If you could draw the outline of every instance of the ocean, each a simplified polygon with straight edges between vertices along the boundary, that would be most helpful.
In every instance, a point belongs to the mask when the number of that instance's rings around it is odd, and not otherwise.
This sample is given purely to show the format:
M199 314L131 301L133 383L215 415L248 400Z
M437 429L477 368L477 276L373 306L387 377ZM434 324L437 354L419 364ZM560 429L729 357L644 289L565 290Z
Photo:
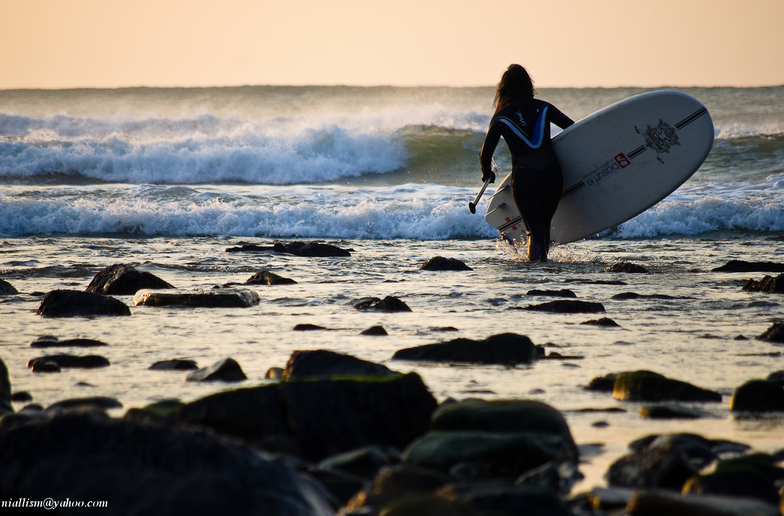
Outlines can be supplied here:
M261 86L229 88L154 88L0 91L0 275L21 293L0 298L0 356L7 364L15 391L29 391L42 406L74 396L115 396L126 409L173 397L188 401L236 385L183 382L184 374L147 370L157 360L189 357L204 367L228 356L238 360L249 379L241 385L260 385L269 366L284 366L292 350L329 349L384 363L395 370L418 372L439 401L449 398L531 398L562 409L584 457L582 489L604 484L602 475L632 439L653 433L695 431L708 437L738 440L768 452L784 447L782 414L761 418L736 417L727 408L733 390L744 381L784 369L783 347L753 339L784 316L781 295L742 292L743 281L764 274L710 272L732 259L784 262L784 88L673 88L693 96L708 108L715 126L715 144L705 163L687 182L660 203L627 222L588 239L554 248L547 264L529 264L483 220L488 194L472 216L467 206L481 187L478 155L491 114L494 88L298 87ZM98 271L114 263L132 264L182 289L242 282L263 268L297 281L296 285L254 288L262 298L258 307L226 309L133 307L129 296L119 296L134 313L130 318L45 319L35 314L44 292L60 288L83 290ZM685 404L705 415L696 421L642 419L637 412L640 405L582 389L594 376L644 368L723 393L721 404ZM462 337L481 339L504 331L524 334L550 351L581 358L516 367L421 364L389 360L396 349ZM25 364L43 353L29 346L40 335L99 339L110 346L89 351L109 357L111 367L95 370L66 369L60 374L32 374ZM541 89L539 95L575 120L649 88ZM526 295L531 289L572 290L580 300L601 302L619 329L580 324L595 317L583 314L549 314L516 309L549 300ZM268 253L226 253L228 247L296 240L325 242L352 250L351 258L306 258ZM359 312L349 304L352 298L398 296L413 312L386 314ZM425 272L419 266L435 255L462 259L473 271ZM644 265L652 274L611 274L604 269L621 260ZM501 144L495 158L502 175L510 170L509 154ZM362 337L359 332L380 323L388 337ZM324 326L326 331L291 332L300 322ZM612 298L626 291L650 296L624 300ZM622 412L585 411L620 407Z

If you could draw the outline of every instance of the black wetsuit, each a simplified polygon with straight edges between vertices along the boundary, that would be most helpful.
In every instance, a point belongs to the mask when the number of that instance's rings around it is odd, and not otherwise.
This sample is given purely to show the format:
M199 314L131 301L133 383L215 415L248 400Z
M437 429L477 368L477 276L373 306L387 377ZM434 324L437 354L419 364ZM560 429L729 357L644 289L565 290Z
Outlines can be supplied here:
M552 149L550 138L550 122L564 129L575 123L551 104L534 98L510 102L493 116L480 155L480 162L484 177L491 174L491 158L502 135L511 153L513 170L511 184L513 197L525 224L528 235L528 255L531 260L545 261L549 244L550 224L559 202L563 186L563 180L560 166Z

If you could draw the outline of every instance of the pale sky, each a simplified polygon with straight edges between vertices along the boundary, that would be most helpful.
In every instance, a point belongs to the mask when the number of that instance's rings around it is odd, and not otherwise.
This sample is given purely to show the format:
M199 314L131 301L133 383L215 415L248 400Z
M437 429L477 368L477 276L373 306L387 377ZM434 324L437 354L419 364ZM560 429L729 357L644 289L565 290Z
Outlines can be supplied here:
M759 86L784 84L784 0L311 0L0 0L0 89L151 86L318 85L493 86L509 63L520 63L530 70L538 87L691 86Z

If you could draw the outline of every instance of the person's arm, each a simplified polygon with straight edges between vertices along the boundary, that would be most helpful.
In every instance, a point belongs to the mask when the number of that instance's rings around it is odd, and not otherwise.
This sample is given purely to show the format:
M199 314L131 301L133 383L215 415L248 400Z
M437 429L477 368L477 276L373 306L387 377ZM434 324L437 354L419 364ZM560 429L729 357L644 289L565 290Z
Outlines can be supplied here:
M482 181L484 182L489 179L492 184L495 180L495 174L492 169L492 161L493 155L501 136L500 126L501 125L492 121L489 128L480 153L480 164L482 172Z
M550 115L550 121L562 129L565 129L575 123L573 120L564 114L554 106L550 103L550 109L548 112Z

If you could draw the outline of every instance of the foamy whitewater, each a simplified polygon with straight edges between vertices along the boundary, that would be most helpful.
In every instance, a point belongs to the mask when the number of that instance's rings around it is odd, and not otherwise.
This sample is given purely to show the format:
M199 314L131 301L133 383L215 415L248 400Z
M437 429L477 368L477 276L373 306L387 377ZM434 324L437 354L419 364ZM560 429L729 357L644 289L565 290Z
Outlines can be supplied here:
M601 484L604 471L633 438L655 432L698 431L710 437L740 440L767 451L783 447L781 418L735 419L726 408L733 390L743 382L784 368L781 347L753 339L782 316L782 296L743 293L743 280L764 275L710 272L731 259L784 262L784 88L679 88L706 105L713 119L716 139L709 157L692 178L662 202L631 220L590 239L557 248L546 265L524 263L483 219L487 196L473 216L466 207L481 187L478 155L491 113L493 88L244 87L240 88L0 91L0 275L22 294L0 298L0 355L8 364L15 390L28 390L43 406L70 396L114 395L128 408L173 396L187 401L232 386L184 383L180 374L147 371L152 362L176 357L196 359L202 367L229 356L238 360L254 385L262 382L267 367L283 365L293 349L327 348L386 363L393 369L418 371L437 397L527 397L544 401L564 410L578 444L596 444L582 466L586 487ZM132 264L184 289L243 281L264 267L299 282L296 286L254 287L263 300L257 308L220 310L132 307L133 317L121 319L43 319L35 314L43 293L58 288L83 289L100 269L115 262ZM697 407L707 416L696 423L643 420L636 414L640 404L624 403L581 389L594 376L643 367L723 393L723 403ZM395 349L459 337L480 338L506 331L527 334L536 343L584 357L573 361L542 361L530 367L455 367L388 362ZM111 367L95 371L68 370L56 375L32 375L25 363L40 354L28 344L43 334L107 341ZM525 296L533 288L571 289L582 299L601 302L620 330L580 325L592 317L535 313L510 309L545 300ZM646 89L541 89L539 94L576 120ZM311 259L280 255L224 252L242 241L266 245L276 240L319 240L353 250L350 259ZM396 294L412 308L412 314L370 314L357 312L347 304L353 298ZM475 269L471 272L419 273L418 267L435 254L459 258ZM650 268L651 275L611 275L603 269L622 259ZM333 331L291 335L291 327L305 321ZM621 292L668 295L671 299L612 300ZM359 337L360 330L382 323L390 338ZM501 144L495 158L503 174L509 171L509 154ZM624 407L626 413L585 413L578 409ZM447 325L460 331L446 335L432 330Z

